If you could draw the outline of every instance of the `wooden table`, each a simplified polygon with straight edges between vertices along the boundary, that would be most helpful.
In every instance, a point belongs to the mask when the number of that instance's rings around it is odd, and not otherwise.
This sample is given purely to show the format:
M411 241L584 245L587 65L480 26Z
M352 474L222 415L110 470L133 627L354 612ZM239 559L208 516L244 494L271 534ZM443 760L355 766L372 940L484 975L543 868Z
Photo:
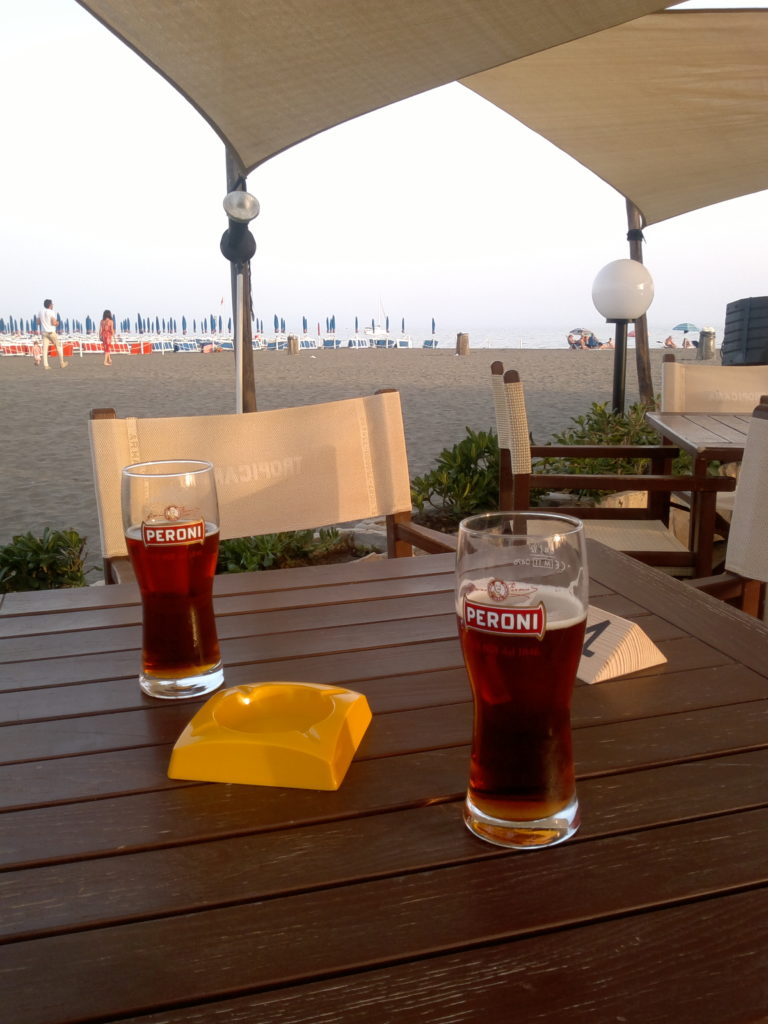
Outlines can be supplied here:
M743 456L749 424L752 418L751 413L680 413L648 412L645 417L647 422L660 433L664 441L677 446L693 456L693 475L706 477L710 462L740 462ZM714 510L710 507L706 509L699 495L692 493L691 498L690 548L698 553L696 572L697 576L708 576L713 569L714 536L717 528Z
M383 1022L550 1021L700 1024L755 1021L768 1012L768 633L760 623L622 555L590 545L593 603L637 620L668 656L668 664L630 678L576 689L574 727L583 826L574 840L549 850L514 854L471 837L460 821L471 725L470 697L456 637L450 555L218 578L217 603L228 684L269 680L339 682L367 693L375 718L340 790L334 793L170 781L165 775L170 748L198 704L158 702L141 696L136 680L140 628L136 589L129 585L6 597L0 609L2 743L0 1017L5 1024L128 1020L136 1024Z
M742 460L749 424L752 418L751 413L702 413L690 412L682 413L648 412L644 418L666 440L694 456L694 473L706 473L708 463L715 461L729 462Z

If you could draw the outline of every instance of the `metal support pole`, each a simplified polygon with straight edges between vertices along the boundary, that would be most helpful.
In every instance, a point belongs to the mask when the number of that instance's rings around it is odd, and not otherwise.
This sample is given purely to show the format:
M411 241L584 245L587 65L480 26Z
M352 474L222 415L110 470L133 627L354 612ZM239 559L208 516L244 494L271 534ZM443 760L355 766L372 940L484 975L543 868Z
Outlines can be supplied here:
M648 339L647 319L645 314L635 321L635 353L640 400L653 408L654 398ZM629 257L643 264L642 235L643 217L639 210L631 200L627 199L626 204L628 224Z
M236 401L239 411L257 411L251 330L250 325L251 291L250 274L247 267L241 264L231 263L231 290L233 302L233 324L240 315L241 336L246 342L241 348L241 362L236 364L237 381L236 386ZM231 151L226 149L226 165L227 193L237 188L244 188L245 171Z
M243 401L243 368L244 350L243 327L243 264L238 264L234 267L235 273L234 333L234 341L236 368L236 383L235 412L240 413L244 412Z
M627 343L627 320L610 321L616 324L616 331L613 374L613 392L612 405L613 411L623 415L625 410L625 390Z

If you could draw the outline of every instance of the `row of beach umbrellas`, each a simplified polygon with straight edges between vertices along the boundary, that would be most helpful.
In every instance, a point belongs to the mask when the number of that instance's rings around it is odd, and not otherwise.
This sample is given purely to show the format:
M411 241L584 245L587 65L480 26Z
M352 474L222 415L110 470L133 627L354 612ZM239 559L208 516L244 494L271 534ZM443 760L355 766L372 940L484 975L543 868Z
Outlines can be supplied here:
M128 317L120 319L112 313L118 332L139 334L150 333L158 334L162 333L179 334L179 321L174 317L145 316L138 313L133 321ZM181 333L187 334L190 321L193 333L198 333L198 322L200 333L223 333L225 326L222 316L211 314L189 321L185 315L181 319ZM39 323L36 315L29 317L0 317L0 334L39 333ZM68 333L88 334L97 332L99 321L89 315L83 320L65 317L60 312L56 311L61 323L61 332ZM226 327L228 333L232 332L232 318L227 318Z
M139 314L132 320L128 317L119 319L112 313L118 332L139 334L150 333L158 334L162 333L179 334L179 325L175 317L148 316ZM192 333L224 333L225 324L221 315L209 314L197 319L188 320L186 316L181 316L181 334L187 334L190 322ZM0 334L35 333L39 331L37 315L30 317L0 317ZM84 320L66 318L56 311L60 318L62 333L96 334L99 321L87 314ZM274 331L278 333L286 333L286 319L275 314L273 319ZM328 334L336 334L336 316L332 315L325 318L325 329ZM264 321L255 317L254 326L258 334L264 334ZM307 335L309 328L307 316L302 316L302 332ZM359 317L355 316L354 321L355 334L359 333L360 325ZM232 318L226 320L226 332L232 334ZM387 315L384 325L386 332L390 331L390 319ZM377 330L376 320L372 318L370 322L371 330ZM436 320L432 317L431 326L433 336L436 329ZM405 334L405 317L401 321L401 333ZM316 333L321 334L321 324L318 320Z

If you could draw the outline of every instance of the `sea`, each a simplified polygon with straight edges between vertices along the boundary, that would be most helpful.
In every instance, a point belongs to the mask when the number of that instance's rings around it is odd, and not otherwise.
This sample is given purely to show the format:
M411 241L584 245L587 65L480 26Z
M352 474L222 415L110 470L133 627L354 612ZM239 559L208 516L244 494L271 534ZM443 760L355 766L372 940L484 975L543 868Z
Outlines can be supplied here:
M471 349L567 349L567 334L578 327L592 331L601 343L606 343L611 339L615 340L615 325L595 322L576 325L564 330L561 326L543 327L517 327L509 328L493 327L483 328L459 327L455 333L437 330L438 348L454 348L456 341L456 334L460 331L468 334ZM682 331L674 331L669 325L649 323L648 328L649 348L662 348L666 338L671 335L678 347L682 347L684 335ZM714 330L716 344L718 348L723 335L724 324L707 324L701 329ZM420 347L423 339L417 332L410 332L415 347ZM688 338L698 341L698 332L688 332ZM628 337L628 348L634 348L634 337Z

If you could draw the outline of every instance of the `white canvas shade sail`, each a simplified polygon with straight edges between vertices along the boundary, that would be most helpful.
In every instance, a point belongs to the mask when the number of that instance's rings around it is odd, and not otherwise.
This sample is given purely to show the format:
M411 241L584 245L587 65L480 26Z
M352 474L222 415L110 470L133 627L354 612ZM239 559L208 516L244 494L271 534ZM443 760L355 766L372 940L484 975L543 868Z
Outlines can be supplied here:
M594 172L635 204L648 224L768 188L768 10L684 10L653 14L461 80L464 85L494 103Z
M246 173L279 152L334 125L408 97L669 6L655 0L270 0L77 0L83 6L172 83L208 120Z

